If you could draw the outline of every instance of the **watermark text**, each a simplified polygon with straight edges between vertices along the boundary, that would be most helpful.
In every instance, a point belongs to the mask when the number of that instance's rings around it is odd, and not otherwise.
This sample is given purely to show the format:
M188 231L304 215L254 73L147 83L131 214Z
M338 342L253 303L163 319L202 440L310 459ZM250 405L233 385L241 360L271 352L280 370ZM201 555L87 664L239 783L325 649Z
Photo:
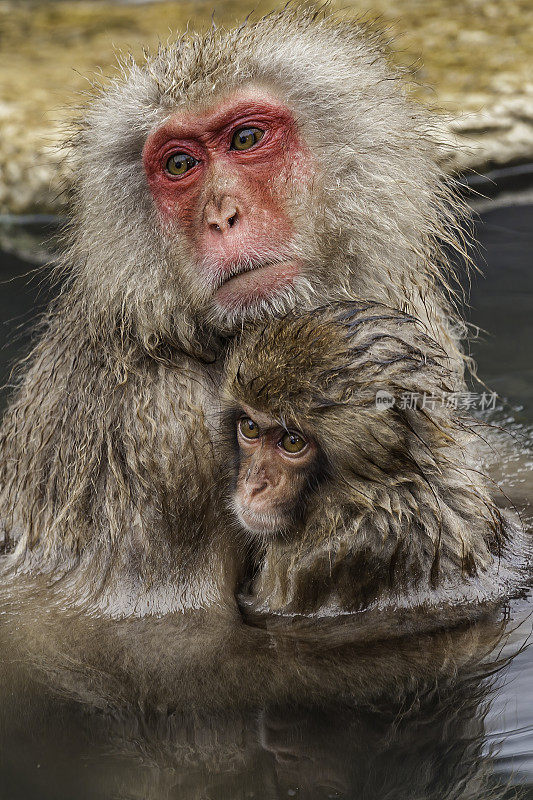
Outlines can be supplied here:
M478 393L466 391L446 392L437 395L433 395L425 392L403 392L397 397L385 390L376 391L375 403L377 408L385 410L394 406L400 410L415 409L421 409L434 410L439 407L447 408L462 411L471 411L475 410L484 411L495 409L498 396L496 392L486 392Z

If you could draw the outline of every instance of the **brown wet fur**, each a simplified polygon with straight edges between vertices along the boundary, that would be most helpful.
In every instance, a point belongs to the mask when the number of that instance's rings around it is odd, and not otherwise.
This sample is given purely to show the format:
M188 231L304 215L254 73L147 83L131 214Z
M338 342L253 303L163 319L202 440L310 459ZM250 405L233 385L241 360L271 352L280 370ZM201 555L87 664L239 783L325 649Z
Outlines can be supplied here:
M483 474L479 449L482 425L441 401L453 391L455 378L449 356L415 318L373 301L332 304L310 312L293 312L247 334L230 357L225 391L228 410L244 405L317 442L322 463L320 476L311 476L308 491L293 526L274 535L256 536L259 563L246 605L257 611L295 614L353 612L371 608L462 603L473 605L503 597L517 584L508 560L514 548L515 525L495 503L489 478ZM402 408L402 399L412 394L435 399L435 403ZM386 391L396 399L392 408L376 407L377 391Z

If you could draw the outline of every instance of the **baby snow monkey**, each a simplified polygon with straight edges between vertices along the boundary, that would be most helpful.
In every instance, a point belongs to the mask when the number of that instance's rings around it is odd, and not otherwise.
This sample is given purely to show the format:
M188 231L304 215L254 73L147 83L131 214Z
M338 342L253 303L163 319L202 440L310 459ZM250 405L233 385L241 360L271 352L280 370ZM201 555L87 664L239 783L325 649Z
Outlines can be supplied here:
M233 498L233 507L242 525L253 534L266 536L289 530L296 525L306 506L306 493L311 489L319 474L320 450L315 440L299 431L289 429L269 416L243 405L237 424L237 439L239 450L239 465L236 491Z
M461 416L449 401L455 382L448 356L413 317L377 303L360 301L333 304L315 311L293 312L245 335L228 359L225 390L226 419L234 447L234 481L230 503L242 527L258 544L258 569L251 592L260 610L289 613L355 611L378 605L469 601L475 603L502 598L513 581L504 561L512 527L491 497L489 480L479 469L474 421Z

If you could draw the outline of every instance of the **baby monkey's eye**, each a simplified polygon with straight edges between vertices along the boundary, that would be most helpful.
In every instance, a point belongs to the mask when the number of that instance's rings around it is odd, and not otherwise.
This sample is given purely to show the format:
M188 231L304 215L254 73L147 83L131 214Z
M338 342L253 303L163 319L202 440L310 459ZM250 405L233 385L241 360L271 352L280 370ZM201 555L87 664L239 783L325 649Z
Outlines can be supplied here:
M302 452L307 446L307 442L300 434L293 432L288 432L283 437L279 443L280 447L288 453L292 454Z
M257 128L241 128L234 133L232 138L231 147L232 149L241 151L253 147L264 135L264 131Z
M238 429L242 436L247 439L257 439L260 434L259 428L255 422L251 419L247 417L239 419L238 425Z

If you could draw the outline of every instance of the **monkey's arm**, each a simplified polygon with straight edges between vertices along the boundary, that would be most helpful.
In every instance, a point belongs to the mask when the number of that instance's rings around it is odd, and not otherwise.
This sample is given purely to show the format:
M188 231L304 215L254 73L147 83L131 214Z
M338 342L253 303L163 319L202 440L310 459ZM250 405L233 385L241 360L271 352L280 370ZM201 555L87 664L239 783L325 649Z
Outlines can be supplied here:
M482 507L473 502L468 492L436 496L435 488L404 486L395 489L381 490L373 496L374 507L370 513L354 506L335 507L336 498L324 497L324 511L316 527L312 520L300 542L275 539L267 544L251 592L242 599L247 613L297 614L326 616L372 610L425 609L428 614L438 612L440 620L454 622L477 615L515 591L523 579L523 562L513 554L510 542L518 543L521 535L515 520L489 504Z
M232 544L219 533L226 528L225 509L218 499L220 474L216 474L206 413L206 384L186 360L166 368L136 350L110 350L82 336L74 309L59 309L31 356L31 364L4 419L0 441L0 513L7 536L3 568L11 574L23 571L51 574L62 579L73 602L112 609L118 613L148 613L233 603L234 567Z

